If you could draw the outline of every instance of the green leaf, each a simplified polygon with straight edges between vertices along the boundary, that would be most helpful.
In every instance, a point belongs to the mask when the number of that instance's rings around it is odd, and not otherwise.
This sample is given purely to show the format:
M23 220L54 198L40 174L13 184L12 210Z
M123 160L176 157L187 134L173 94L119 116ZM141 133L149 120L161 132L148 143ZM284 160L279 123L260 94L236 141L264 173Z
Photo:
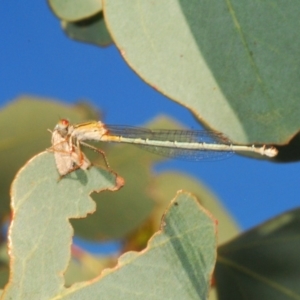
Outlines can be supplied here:
M28 97L22 97L12 102L0 111L0 134L1 138L0 145L0 161L1 169L6 171L0 172L0 193L1 197L0 214L0 218L9 212L9 189L14 176L19 168L31 157L36 153L42 151L51 146L51 135L46 129L53 129L60 117L69 118L75 123L89 119L95 119L97 115L87 104L70 106L45 99L26 96Z
M102 1L98 0L48 0L49 5L55 14L61 19L67 21L78 21L92 16L98 13L102 10Z
M102 12L90 18L81 21L75 22L69 22L63 21L61 25L66 34L71 38L80 41L94 44L102 46L107 46L113 42L111 37L107 29L104 18Z
M153 0L135 1L127 0L121 1L105 0L103 9L107 25L114 40L125 60L143 79L157 90L188 108L202 121L208 126L229 136L234 142L245 143L286 143L300 129L300 109L299 100L300 92L298 64L299 58L300 38L298 32L300 2L285 2L283 6L279 1L211 1L188 0L176 1L172 0L166 1Z
M299 253L300 245L300 237L299 233L300 223L300 209L296 209L279 216L249 231L223 246L218 249L218 256L215 274L217 287L219 296L219 300L236 299L254 299L258 300L270 299L275 300L296 299L300 299L299 273L300 267L300 257Z
M154 178L150 187L151 193L157 204L153 218L156 224L160 221L162 212L168 204L170 198L179 188L190 192L199 199L199 203L210 212L211 212L218 222L218 243L221 244L235 237L240 232L237 225L229 214L216 197L204 184L192 177L182 173L176 172L164 172Z
M99 191L107 189L114 190L120 187L121 180L111 173L93 167L87 173L81 170L71 173L59 181L53 154L44 152L31 159L18 173L13 183L11 190L13 218L9 231L10 267L10 273L9 282L4 291L3 299L50 299L65 291L63 274L68 264L70 257L70 248L72 241L73 230L69 222L69 218L82 218L96 209L96 204L88 195L93 191Z
M180 192L172 202L162 221L162 228L149 242L148 247L141 252L129 252L121 257L117 266L113 269L104 271L100 277L90 282L76 284L66 290L61 297L65 299L142 299L178 299L207 299L216 253L216 223L206 211L199 205L198 201L186 193Z
M94 190L100 191L105 189L116 190L122 183L122 179L116 177L111 173L93 167L88 171L78 170L57 181L57 171L55 166L54 157L51 153L41 153L32 159L21 169L12 185L12 199L13 219L9 231L10 267L10 277L3 294L3 299L50 299L54 298L69 299L107 299L124 299L124 292L130 296L126 299L140 299L141 294L145 295L144 299L173 299L177 296L182 299L207 299L211 277L216 257L216 223L208 213L189 194L179 193L172 203L163 219L161 231L152 238L147 248L141 253L128 253L121 258L117 267L103 273L101 277L94 280L73 285L69 288L64 287L64 274L70 257L70 249L73 232L69 222L69 218L82 218L95 210L95 203L88 195Z

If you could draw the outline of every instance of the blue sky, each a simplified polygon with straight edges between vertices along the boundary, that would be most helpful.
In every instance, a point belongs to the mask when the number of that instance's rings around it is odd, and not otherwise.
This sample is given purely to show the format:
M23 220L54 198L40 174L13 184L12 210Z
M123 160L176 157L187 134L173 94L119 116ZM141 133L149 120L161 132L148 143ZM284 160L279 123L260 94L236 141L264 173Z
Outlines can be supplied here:
M147 122L159 114L166 114L178 120L189 128L201 129L188 110L163 96L143 82L125 63L115 46L103 48L70 40L61 30L59 21L52 13L48 7L46 1L11 1L0 2L1 17L0 76L0 104L2 108L12 99L25 94L56 99L68 103L74 103L78 100L83 99L89 100L92 104L103 111L105 123L116 124L139 125ZM300 163L281 164L265 162L241 157L236 155L229 159L210 163L193 163L173 160L161 164L155 168L156 173L163 170L176 170L191 174L208 186L219 198L225 206L232 214L242 228L247 229L274 216L299 205L298 199Z

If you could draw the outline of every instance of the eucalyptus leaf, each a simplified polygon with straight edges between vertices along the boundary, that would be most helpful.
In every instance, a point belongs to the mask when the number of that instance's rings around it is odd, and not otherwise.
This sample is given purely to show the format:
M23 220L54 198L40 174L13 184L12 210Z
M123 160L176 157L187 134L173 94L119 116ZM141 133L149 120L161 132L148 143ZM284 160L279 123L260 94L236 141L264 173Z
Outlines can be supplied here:
M62 21L62 27L67 35L71 38L80 41L94 44L102 46L107 46L113 42L111 37L107 29L104 18L102 13L101 13L89 18L75 22Z
M249 1L245 0L227 1L169 0L120 1L106 0L103 8L107 25L116 44L127 63L148 83L163 94L190 109L193 114L207 126L215 130L223 132L234 142L242 143L285 144L300 130L300 106L299 102L300 92L300 74L298 70L300 41L299 32L299 2L265 1Z
M50 299L65 291L63 274L70 259L70 248L72 241L73 230L69 222L69 218L82 218L96 210L96 204L88 195L93 191L99 191L107 189L114 190L122 186L122 179L117 177L112 173L94 167L87 171L79 170L70 174L59 180L53 154L44 152L31 159L18 173L12 185L11 192L13 216L9 232L10 277L9 282L5 287L3 299Z
M67 21L78 21L92 16L98 13L102 10L102 0L48 0L49 5L55 14L61 19Z
M300 210L299 208L283 214L247 232L219 248L215 274L216 284L218 290L219 300L243 299L245 298L250 299L261 300L270 299L275 300L300 299L299 271L300 267L300 237L299 233L300 223Z
M61 296L62 299L116 299L143 299L147 300L186 299L207 299L210 287L211 278L216 256L216 221L199 204L197 200L187 193L180 192L172 202L162 220L161 231L157 232L149 241L147 248L140 252L129 252L123 255L114 269L106 270L96 279L90 282L75 284L64 292Z
M231 215L226 210L215 195L201 182L186 174L177 172L163 172L155 177L151 184L150 189L152 197L157 203L155 211L152 215L153 221L157 225L161 218L162 212L168 204L168 200L179 188L190 192L198 198L200 204L213 214L213 215L218 221L218 243L221 244L237 236L240 230L239 230L238 226Z
M69 222L70 218L81 218L94 211L96 207L95 202L88 196L93 190L100 191L105 189L116 190L122 186L123 180L112 173L93 167L87 171L78 170L67 175L58 181L54 157L51 153L41 153L30 160L18 173L13 183L11 191L12 200L13 218L9 231L10 279L3 292L2 299L50 299L54 298L67 299L110 299L140 299L141 293L144 299L173 299L178 296L182 299L206 299L208 295L212 273L216 257L216 221L199 204L190 194L180 192L170 205L162 221L161 230L153 236L145 250L139 253L130 252L122 256L116 268L104 271L101 276L90 281L74 284L67 289L64 285L64 274L70 257L70 249L73 231Z

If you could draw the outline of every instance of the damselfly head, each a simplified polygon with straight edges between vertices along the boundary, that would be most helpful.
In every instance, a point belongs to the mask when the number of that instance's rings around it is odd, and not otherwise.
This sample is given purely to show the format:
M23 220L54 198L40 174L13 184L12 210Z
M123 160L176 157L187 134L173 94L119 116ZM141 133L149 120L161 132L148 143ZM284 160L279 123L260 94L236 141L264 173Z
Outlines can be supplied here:
M69 129L70 123L67 119L60 119L58 123L56 125L54 129L55 130L60 133L61 136L65 136L69 133Z

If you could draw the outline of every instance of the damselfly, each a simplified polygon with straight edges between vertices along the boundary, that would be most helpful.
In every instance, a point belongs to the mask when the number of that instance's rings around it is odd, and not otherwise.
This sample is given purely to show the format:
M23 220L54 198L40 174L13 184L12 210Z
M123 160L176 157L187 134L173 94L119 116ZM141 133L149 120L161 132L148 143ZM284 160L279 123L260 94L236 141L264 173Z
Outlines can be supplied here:
M212 131L198 130L171 130L157 129L153 130L149 129L126 126L106 125L100 121L95 121L72 125L65 119L61 119L53 131L58 132L68 143L69 152L75 151L77 158L80 158L81 154L80 146L83 145L93 149L100 153L103 157L108 167L108 162L103 151L84 142L89 140L94 141L106 142L125 143L137 145L152 152L165 156L185 159L197 161L205 161L222 159L231 155L235 152L250 152L271 157L277 156L278 151L275 147L257 146L233 145L227 137L221 133ZM83 159L82 166L79 161L79 167L86 166ZM54 142L53 149L58 149ZM75 158L73 162L78 165Z

